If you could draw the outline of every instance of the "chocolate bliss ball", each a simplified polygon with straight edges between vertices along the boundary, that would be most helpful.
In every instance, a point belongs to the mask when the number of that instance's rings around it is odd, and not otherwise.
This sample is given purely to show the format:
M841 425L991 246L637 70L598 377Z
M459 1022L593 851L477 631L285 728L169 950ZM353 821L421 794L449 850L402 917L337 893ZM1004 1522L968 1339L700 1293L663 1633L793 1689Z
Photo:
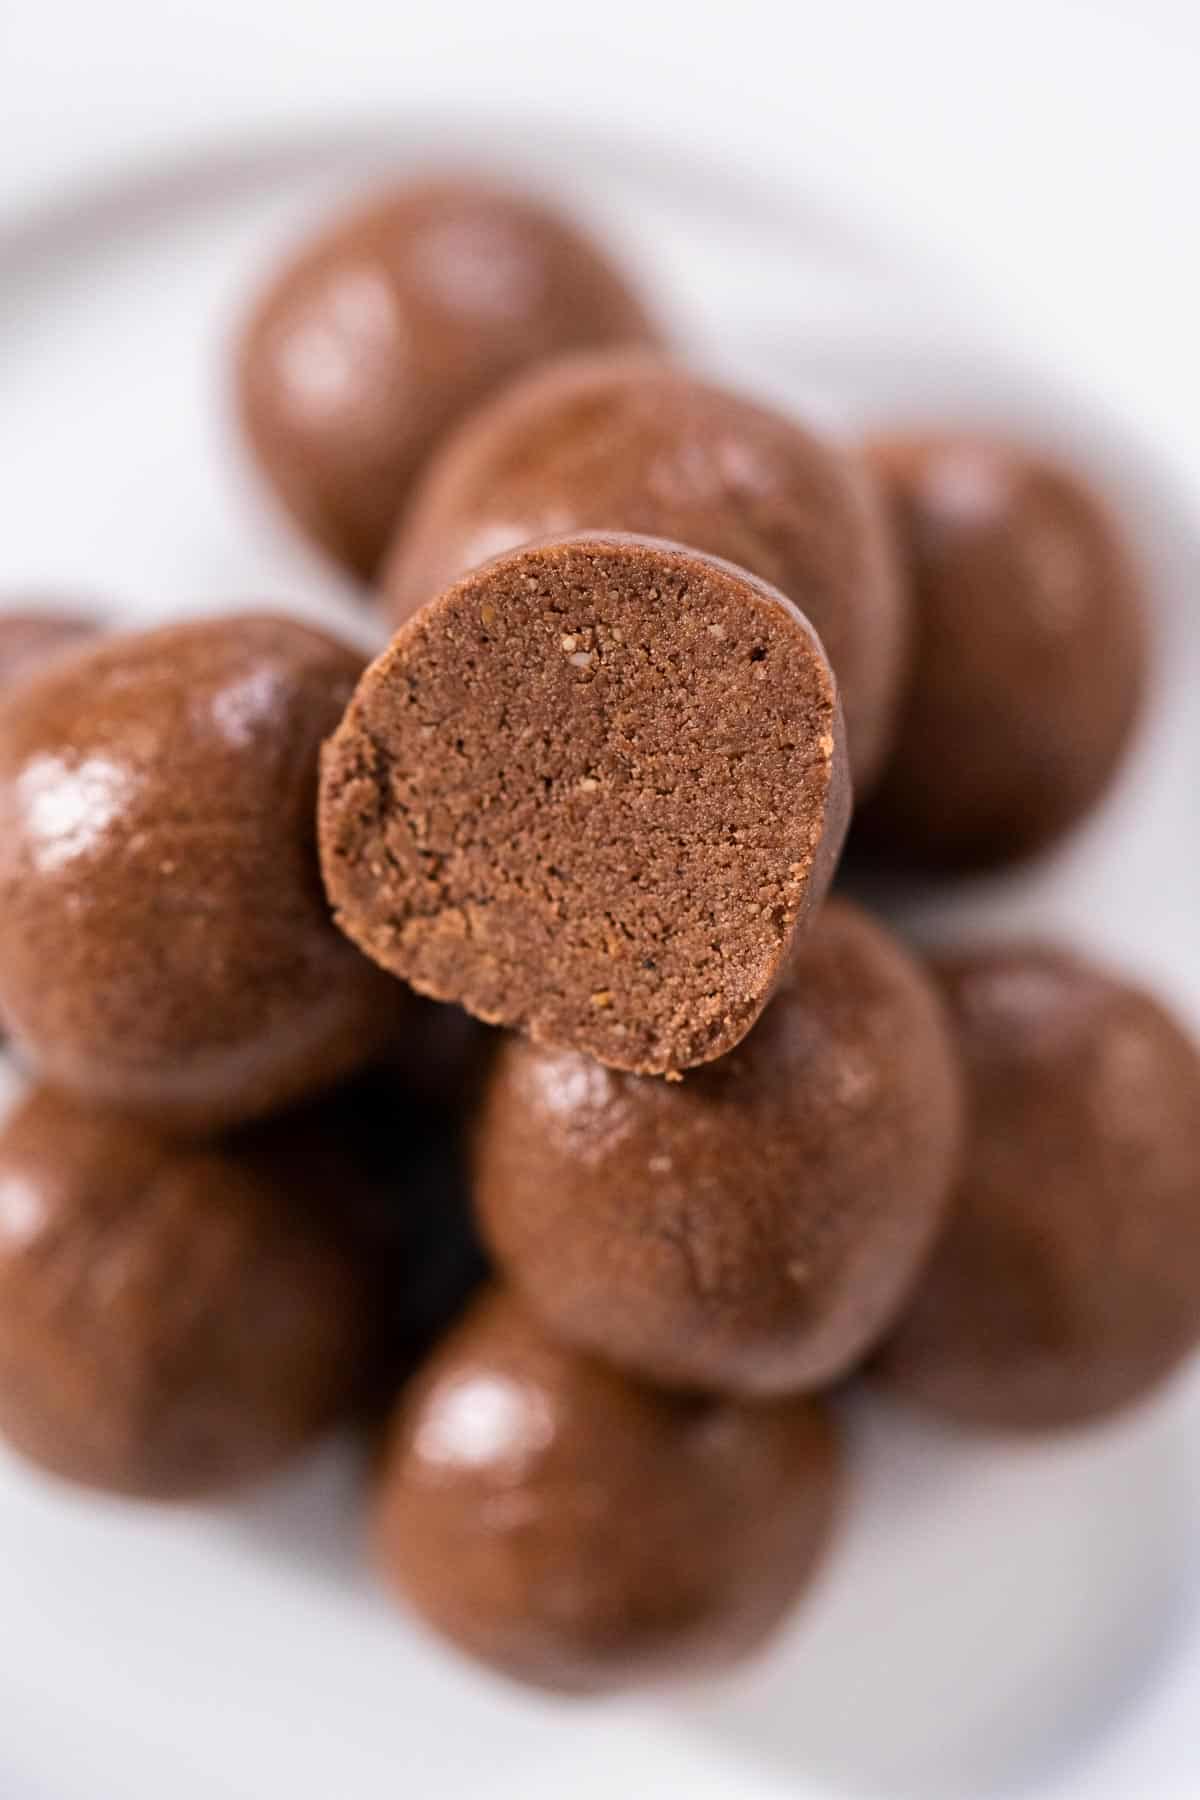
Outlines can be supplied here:
M804 1399L759 1406L665 1395L641 1388L548 1339L511 1296L495 1292L480 1301L417 1377L396 1418L376 1500L375 1543L378 1561L395 1590L451 1643L511 1678L577 1695L624 1688L718 1668L758 1647L802 1594L827 1544L838 1496L841 1463L830 1419L821 1403Z
M362 658L319 631L282 618L239 616L105 639L60 658L0 698L0 1010L17 1049L45 1080L79 1096L185 1128L207 1129L264 1113L338 1079L369 1057L395 1016L392 988L335 930L324 902L314 842L318 747L337 722L361 670Z
M369 956L431 997L458 1001L477 1016L633 1071L668 1074L724 1054L748 1032L780 979L799 933L832 879L850 802L841 716L834 679L815 633L791 603L741 570L674 545L630 536L583 535L526 547L470 573L412 619L366 673L322 761L321 864L339 925Z
M236 382L243 425L262 468L302 530L364 580L375 572L415 476L444 433L502 382L544 356L588 345L649 341L657 335L639 301L606 255L570 222L539 202L478 181L445 179L401 184L335 221L301 250L260 298L240 345Z
M968 1083L970 1128L963 1170L945 1232L879 1367L883 1380L918 1403L966 1424L1020 1430L1071 1426L1103 1417L1142 1398L1173 1372L1200 1338L1200 1052L1168 1012L1142 991L1059 949L1015 944L946 957L936 968L954 1019Z
M386 601L396 624L470 568L494 554L546 535L595 530L629 531L674 540L735 563L777 588L802 611L820 637L839 684L855 790L865 791L890 741L907 647L907 595L897 579L879 504L859 467L790 418L698 379L681 367L644 351L600 351L561 358L520 378L466 422L433 459L399 531L383 577Z
M502 1269L546 1326L567 1342L651 1380L753 1397L825 1387L859 1361L896 1317L942 1223L961 1144L959 1072L941 1002L922 971L889 935L848 902L830 902L799 945L783 985L755 1029L729 1056L673 1085L611 1072L583 1057L511 1040L499 1051L485 1096L475 1144L476 1201L482 1230Z
M348 1166L321 1126L292 1119L213 1144L176 1144L138 1122L92 1110L43 1089L34 1093L0 1131L0 1432L23 1455L61 1477L97 1488L144 1498L179 1499L221 1493L272 1472L352 1404L364 1380L372 1317L368 1276L334 1225L349 1185Z
M1109 785L1133 731L1146 681L1148 622L1140 578L1120 529L1101 499L1068 470L988 438L953 436L882 441L871 447L871 460L890 499L899 548L912 588L915 648L894 745L880 785L856 826L856 838L888 859L933 870L962 871L1002 864L1048 848L1092 808Z

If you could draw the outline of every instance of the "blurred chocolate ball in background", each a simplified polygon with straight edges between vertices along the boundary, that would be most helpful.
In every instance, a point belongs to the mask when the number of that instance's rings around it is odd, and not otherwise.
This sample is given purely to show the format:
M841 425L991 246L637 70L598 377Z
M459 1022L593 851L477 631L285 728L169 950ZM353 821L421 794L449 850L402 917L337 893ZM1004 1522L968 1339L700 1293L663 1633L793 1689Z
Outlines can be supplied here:
M1061 949L1019 943L981 948L942 958L935 968L950 1007L968 1082L969 1126L962 1176L934 1255L878 1365L881 1378L903 1396L967 1424L1020 1430L1062 1427L1104 1417L1142 1398L1173 1372L1200 1340L1200 1049L1161 1004L1136 987Z
M373 577L422 464L445 433L506 379L548 355L591 345L655 341L658 332L625 277L577 225L536 199L464 176L404 183L341 215L301 247L261 296L243 334L237 360L237 395L244 429L261 468L295 521L324 550L364 581Z
M911 589L915 646L894 744L880 783L856 821L855 846L900 865L951 873L1001 865L1047 848L1087 814L1105 792L1128 746L1146 688L1150 623L1146 596L1130 547L1106 504L1080 477L1050 460L984 436L946 434L883 439L869 446L869 459L889 499L900 555Z

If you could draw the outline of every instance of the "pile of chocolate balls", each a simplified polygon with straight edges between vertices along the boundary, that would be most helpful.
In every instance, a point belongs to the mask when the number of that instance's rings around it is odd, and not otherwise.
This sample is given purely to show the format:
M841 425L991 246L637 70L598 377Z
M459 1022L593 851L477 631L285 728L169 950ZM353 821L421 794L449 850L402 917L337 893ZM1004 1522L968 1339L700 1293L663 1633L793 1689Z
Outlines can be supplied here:
M286 615L230 615L128 635L10 602L0 622L0 1020L32 1086L0 1130L0 1432L19 1452L65 1479L154 1501L221 1495L274 1470L339 1421L369 1434L373 1554L396 1594L453 1644L506 1674L559 1691L596 1692L720 1666L760 1645L801 1596L829 1543L845 1474L829 1392L853 1373L967 1427L1042 1432L1107 1417L1156 1388L1200 1339L1200 1053L1161 1002L1056 944L995 941L925 960L838 888L840 862L952 879L1054 846L1103 795L1137 724L1149 657L1149 604L1119 524L1077 475L1018 445L927 428L848 450L685 366L610 258L543 203L463 177L398 184L305 244L254 306L236 352L237 404L257 467L301 532L359 580L391 637L376 661Z

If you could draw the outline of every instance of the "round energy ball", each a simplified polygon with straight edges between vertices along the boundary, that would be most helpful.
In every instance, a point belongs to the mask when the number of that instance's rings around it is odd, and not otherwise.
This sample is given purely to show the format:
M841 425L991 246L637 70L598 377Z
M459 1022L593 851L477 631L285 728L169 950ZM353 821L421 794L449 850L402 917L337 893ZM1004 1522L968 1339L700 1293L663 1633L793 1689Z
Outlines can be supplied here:
M103 639L55 661L0 697L0 1010L17 1049L46 1081L76 1095L184 1128L206 1129L262 1114L339 1079L369 1057L396 1019L394 989L333 927L321 888L314 824L319 744L337 723L361 670L362 658L322 633L283 618L238 616Z
M925 974L890 936L854 906L838 900L827 905L794 954L786 980L753 1032L723 1060L673 1085L610 1072L580 1056L510 1040L499 1050L484 1097L474 1150L477 1209L483 1235L506 1276L549 1329L568 1342L651 1381L749 1396L769 1396L825 1387L858 1363L892 1322L914 1283L945 1213L962 1139L958 1066L941 1004Z
M474 570L408 622L364 677L322 761L320 833L323 874L339 925L373 959L431 997L458 1001L477 1016L628 1069L665 1074L723 1055L751 1028L781 976L795 940L829 885L844 836L850 797L835 680L815 634L791 603L741 570L674 545L631 536L587 535L533 545Z
M876 496L857 464L782 414L698 379L678 365L647 352L612 350L566 356L522 376L466 421L432 460L399 529L383 575L385 602L397 625L467 570L495 554L550 534L615 529L674 540L735 563L779 590L803 612L820 637L838 681L856 792L865 792L889 744L906 660L907 607Z
M1057 948L1020 944L967 951L944 959L935 968L951 1008L966 1072L971 1123L963 1170L945 1231L879 1364L879 1376L902 1395L965 1424L1016 1430L1067 1427L1103 1417L1142 1398L1174 1371L1200 1339L1200 1051L1166 1010L1140 990Z
M653 340L657 333L624 277L576 226L536 200L470 179L434 179L395 186L332 224L302 248L263 294L244 330L237 359L237 390L244 429L263 471L300 527L326 551L365 580L374 574L415 476L444 433L507 378L546 355L590 345Z
M138 1122L86 1108L44 1089L34 1092L0 1131L0 1433L22 1454L61 1477L97 1488L144 1498L175 1499L222 1493L272 1472L351 1406L364 1380L374 1327L368 1269L333 1224L350 1181L346 1162L321 1124L293 1119L216 1143L174 1143Z
M1148 621L1141 581L1120 529L1101 499L1064 467L987 438L948 436L884 441L870 447L870 459L890 500L901 557L911 584L915 646L894 743L881 781L856 823L856 840L885 858L933 870L965 871L1007 863L1049 847L1092 808L1109 785L1133 732L1147 680Z
M508 1294L492 1293L479 1302L416 1378L396 1416L376 1498L374 1539L378 1563L398 1594L449 1642L508 1676L552 1690L588 1693L631 1687L719 1667L758 1647L801 1596L827 1545L842 1475L830 1417L821 1403L806 1398L750 1408L730 1401L669 1396L644 1389L556 1344Z

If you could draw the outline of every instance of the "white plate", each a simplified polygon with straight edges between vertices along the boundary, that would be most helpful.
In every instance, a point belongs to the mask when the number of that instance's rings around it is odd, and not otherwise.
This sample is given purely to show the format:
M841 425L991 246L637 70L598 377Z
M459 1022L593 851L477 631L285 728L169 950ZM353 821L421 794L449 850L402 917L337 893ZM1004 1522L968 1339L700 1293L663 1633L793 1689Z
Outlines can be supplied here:
M745 1677L669 1700L578 1710L526 1697L460 1666L385 1606L358 1565L355 1459L337 1446L270 1491L226 1510L156 1512L79 1497L0 1463L0 1791L6 1800L288 1795L288 1800L422 1796L796 1795L881 1800L972 1800L1002 1791L1079 1796L1125 1793L1153 1767L1158 1796L1193 1794L1190 1741L1172 1746L1200 1694L1194 1578L1200 1567L1200 1382L1188 1376L1160 1403L1114 1429L1039 1448L967 1441L920 1426L858 1397L848 1409L857 1483L839 1554L782 1646ZM657 160L598 140L527 139L506 132L500 161L534 177L557 170L559 190L622 240L659 285L697 356L779 400L843 426L916 416L984 420L1059 445L1098 474L1139 534L1161 606L1163 652L1155 708L1124 781L1096 822L1036 871L902 902L905 918L924 931L1039 924L1105 950L1154 981L1200 1024L1200 863L1195 846L1200 731L1188 700L1200 676L1197 533L1167 469L1043 369L1010 359L995 332L967 334L961 297L943 313L930 280L834 223L698 165ZM247 474L229 424L226 369L230 325L278 246L339 193L414 153L411 135L365 131L145 177L46 213L0 244L0 464L5 472L0 587L110 596L128 621L264 599L364 630L345 587L286 534ZM455 141L484 156L478 125Z

